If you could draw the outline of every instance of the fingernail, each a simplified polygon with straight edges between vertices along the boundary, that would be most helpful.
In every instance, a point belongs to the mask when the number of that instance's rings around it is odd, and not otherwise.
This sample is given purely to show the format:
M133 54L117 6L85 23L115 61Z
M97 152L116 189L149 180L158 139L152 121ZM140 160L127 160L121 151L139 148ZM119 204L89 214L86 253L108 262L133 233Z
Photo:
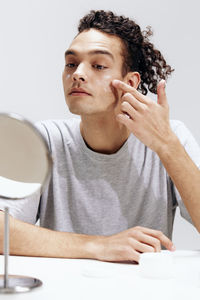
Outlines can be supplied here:
M116 79L111 82L114 84L118 84L119 82L120 81Z
M176 249L174 245L171 247L171 251L175 251Z
M164 88L166 87L166 82L163 78L160 82L161 82Z

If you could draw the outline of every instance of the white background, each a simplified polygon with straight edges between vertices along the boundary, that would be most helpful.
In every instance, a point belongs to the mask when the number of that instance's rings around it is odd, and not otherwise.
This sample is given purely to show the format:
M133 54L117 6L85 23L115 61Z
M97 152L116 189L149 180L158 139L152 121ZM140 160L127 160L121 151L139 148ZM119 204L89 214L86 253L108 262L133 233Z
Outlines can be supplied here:
M97 1L91 0L77 1L57 0L0 0L0 110L18 113L33 121L52 118L68 118L70 114L65 104L62 86L61 77L64 66L64 52L77 32L78 20L92 9L99 9L112 10L119 14L123 14L136 20L143 30L146 26L151 25L154 32L153 43L163 54L170 65L176 69L167 84L167 91L170 108L170 118L181 120L191 131L200 145L199 117L200 101L199 91L200 43L199 30L200 26L199 9L199 0L182 1L176 0L161 1L157 0L134 0L130 1L105 0ZM192 249L200 249L200 237L196 230L188 223L178 216L175 223L174 240L177 248Z

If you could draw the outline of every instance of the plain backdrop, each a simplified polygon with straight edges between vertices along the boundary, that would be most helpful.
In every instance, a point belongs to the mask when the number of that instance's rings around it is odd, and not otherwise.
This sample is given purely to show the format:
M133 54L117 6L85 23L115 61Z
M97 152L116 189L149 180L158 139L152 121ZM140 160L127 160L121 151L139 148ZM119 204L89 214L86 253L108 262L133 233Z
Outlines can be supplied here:
M0 0L0 111L19 113L33 122L44 119L54 119L67 118L71 116L65 104L61 77L64 66L64 52L77 32L78 20L92 9L98 9L111 10L115 12L133 18L144 29L149 25L153 28L154 35L151 40L163 54L167 61L176 70L167 83L167 93L170 106L170 118L183 121L200 145L200 123L199 119L200 99L199 93L200 43L199 31L200 25L199 11L200 5L198 0L183 1L175 0L162 1L156 0L125 0L121 1L113 0L105 0L97 1L91 0L77 1L57 0ZM177 249L200 249L200 237L196 230L177 213L173 238ZM156 101L155 95L149 95Z

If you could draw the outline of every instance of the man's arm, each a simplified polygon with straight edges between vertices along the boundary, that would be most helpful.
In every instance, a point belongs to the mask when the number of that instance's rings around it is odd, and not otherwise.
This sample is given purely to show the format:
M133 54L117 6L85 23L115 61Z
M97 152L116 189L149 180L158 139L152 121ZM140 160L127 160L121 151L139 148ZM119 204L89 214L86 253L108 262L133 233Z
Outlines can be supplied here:
M139 140L158 154L168 174L176 186L197 230L200 232L200 171L188 155L175 134L171 129L169 119L169 107L165 91L165 83L163 80L158 84L157 91L158 96L157 103L153 101L148 97L143 95L134 88L118 80L114 80L112 83L114 87L121 90L125 93L122 97L122 104L121 108L122 112L117 117L118 121L125 125ZM130 118L124 115L124 113L128 114Z
M157 153L159 156L168 174L171 178L177 189L188 211L197 230L200 232L200 171L189 156L180 142L175 135L170 138L167 144L160 148Z
M92 244L89 243L96 238L94 236L90 236L72 233L60 232L51 230L27 223L16 219L10 216L9 218L10 226L10 254L13 255L36 256L41 257L47 257L70 258L91 258L92 254L90 251L92 251ZM3 239L4 217L4 212L0 210L0 253L3 254Z
M140 253L145 252L156 252L161 250L161 245L165 246L168 250L174 250L173 244L162 232L142 227L135 227L110 236L95 236L80 234L54 231L20 221L10 216L10 255L17 255L45 257L70 258L87 258L105 261L139 261ZM0 253L3 254L3 228L4 212L0 211Z

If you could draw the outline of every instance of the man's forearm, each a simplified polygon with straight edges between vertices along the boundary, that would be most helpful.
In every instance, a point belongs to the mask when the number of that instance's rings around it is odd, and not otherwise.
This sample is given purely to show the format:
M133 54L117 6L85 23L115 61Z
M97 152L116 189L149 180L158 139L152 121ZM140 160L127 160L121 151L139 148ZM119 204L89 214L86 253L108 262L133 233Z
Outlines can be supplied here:
M134 227L110 236L93 236L71 233L54 231L50 230L26 223L20 221L10 217L11 254L16 255L65 258L87 258L108 261L139 261L140 253L145 252L161 251L161 244L169 250L173 250L174 248L173 244L162 232L142 227ZM3 231L3 212L0 211L0 253L3 253L3 235L1 234Z
M13 255L34 256L45 257L70 258L96 258L98 248L97 250L95 247L95 241L99 237L72 233L60 232L51 230L37 226L26 223L10 217L10 254ZM4 213L0 210L0 253L3 254L3 241Z
M163 147L157 152L168 174L174 183L191 217L196 228L200 233L200 171L188 155L184 148L181 144L177 137L176 138L174 134L168 144Z

